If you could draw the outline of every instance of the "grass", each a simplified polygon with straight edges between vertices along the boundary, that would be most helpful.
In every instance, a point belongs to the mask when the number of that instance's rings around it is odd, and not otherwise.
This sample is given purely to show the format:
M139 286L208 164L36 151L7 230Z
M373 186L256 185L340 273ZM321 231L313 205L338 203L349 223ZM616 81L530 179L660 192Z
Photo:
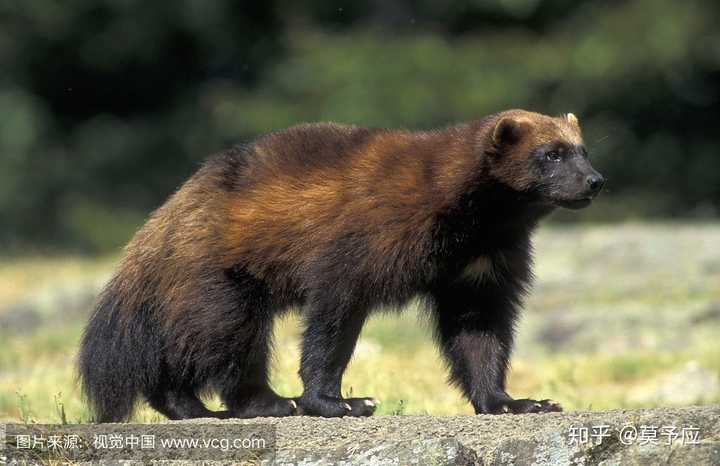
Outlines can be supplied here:
M568 227L556 226L542 228L536 240L537 283L518 331L517 346L509 379L509 392L514 395L557 399L569 410L629 408L677 404L720 402L717 383L720 367L720 225L627 224L611 226ZM19 422L86 422L90 416L80 398L75 380L74 359L87 312L88 300L107 278L118 258L32 258L8 260L0 266L0 321L15 311L14 326L27 310L40 316L35 324L0 328L0 420ZM403 314L387 313L374 316L364 330L344 379L343 391L357 396L370 395L382 400L378 414L473 414L469 405L456 389L446 384L446 371L432 340L428 326L413 303ZM277 322L273 385L282 395L298 395L302 389L298 377L300 320L294 315ZM690 387L708 385L693 398L676 400L666 394L671 377L688 370ZM144 406L136 412L136 421L155 422L163 417ZM218 407L218 400L208 400L211 406Z

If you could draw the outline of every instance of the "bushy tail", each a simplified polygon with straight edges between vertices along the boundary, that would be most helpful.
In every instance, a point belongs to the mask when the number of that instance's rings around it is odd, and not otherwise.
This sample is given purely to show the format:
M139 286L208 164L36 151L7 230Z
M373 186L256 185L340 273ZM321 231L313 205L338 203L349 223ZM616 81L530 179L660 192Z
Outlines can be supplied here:
M159 355L159 336L149 308L142 306L138 309L127 309L128 303L123 298L119 280L113 279L100 297L95 310L84 332L78 358L78 370L84 395L92 411L95 422L120 422L128 420L132 414L138 397L143 394L150 393L157 387L161 366Z

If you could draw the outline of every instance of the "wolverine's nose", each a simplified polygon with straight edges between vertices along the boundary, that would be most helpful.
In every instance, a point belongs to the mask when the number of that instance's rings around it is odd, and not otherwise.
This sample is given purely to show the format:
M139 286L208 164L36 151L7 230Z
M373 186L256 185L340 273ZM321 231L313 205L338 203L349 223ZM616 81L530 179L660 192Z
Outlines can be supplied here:
M586 182L589 187L590 191L594 194L598 193L602 188L605 182L604 178L600 174L597 173L586 176Z

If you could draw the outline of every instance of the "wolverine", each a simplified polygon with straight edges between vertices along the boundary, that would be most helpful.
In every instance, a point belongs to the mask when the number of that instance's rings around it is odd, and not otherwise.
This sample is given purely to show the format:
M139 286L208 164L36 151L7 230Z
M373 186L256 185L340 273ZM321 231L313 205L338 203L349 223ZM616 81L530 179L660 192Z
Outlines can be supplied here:
M362 328L371 313L380 307L398 309L417 296L427 303L436 341L447 363L450 382L459 388L478 414L560 412L560 405L550 400L514 399L505 389L515 323L532 278L531 237L541 219L557 208L579 209L589 205L605 182L589 161L577 117L570 113L554 117L523 110L510 110L442 129L426 131L365 128L331 123L305 124L277 131L211 157L167 202L156 210L127 246L124 261L102 292L83 335L78 361L82 389L97 422L127 421L140 399L170 419L307 415L330 417L372 415L378 402L372 397L343 398L341 381ZM268 381L273 319L295 308L303 317L302 351L300 371L304 391L295 398L281 397ZM211 412L199 398L206 393L217 393L225 409Z

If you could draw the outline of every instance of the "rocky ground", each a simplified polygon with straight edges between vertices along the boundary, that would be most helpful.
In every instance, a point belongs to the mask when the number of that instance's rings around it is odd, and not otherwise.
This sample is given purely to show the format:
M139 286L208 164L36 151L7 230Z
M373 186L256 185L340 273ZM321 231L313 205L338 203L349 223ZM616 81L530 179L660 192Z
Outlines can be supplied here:
M174 458L173 464L197 464L201 460L210 460L212 464L276 465L280 466L393 465L679 465L720 465L720 406L685 408L556 413L542 415L468 416L437 417L431 416L380 416L368 418L329 419L306 417L274 419L265 418L220 421L207 419L139 425L115 424L95 426L85 424L79 427L83 432L127 433L141 430L158 438L247 438L251 432L270 440L265 449L158 451L151 453L145 450L104 450L103 460L122 459L138 463L153 458ZM87 452L73 458L73 462L98 461L96 452ZM195 460L183 459L191 455Z
M331 465L341 464L354 465L374 464L511 465L603 464L642 465L662 464L679 465L720 465L720 406L671 409L655 409L627 411L559 413L546 415L433 417L429 416L383 416L365 419L322 419L301 417L278 420L262 420L277 427L277 443L276 464ZM670 427L685 433L669 442ZM587 442L583 436L584 428L588 433Z

